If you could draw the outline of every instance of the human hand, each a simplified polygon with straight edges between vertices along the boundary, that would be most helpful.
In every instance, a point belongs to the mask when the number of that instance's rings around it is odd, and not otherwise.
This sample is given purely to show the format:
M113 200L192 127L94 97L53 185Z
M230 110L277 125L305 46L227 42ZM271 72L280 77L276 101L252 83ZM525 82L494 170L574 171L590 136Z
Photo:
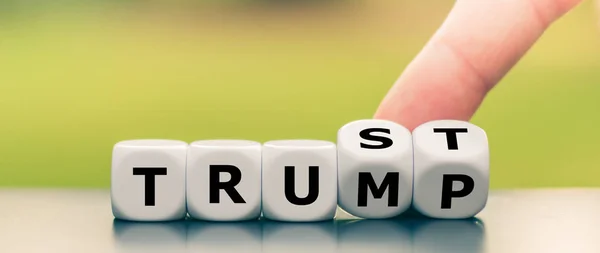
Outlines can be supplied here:
M449 119L469 121L487 94L531 47L551 24L577 5L581 0L458 0L446 20L418 55L408 66L383 100L374 117L394 121L412 130L423 123L434 120Z

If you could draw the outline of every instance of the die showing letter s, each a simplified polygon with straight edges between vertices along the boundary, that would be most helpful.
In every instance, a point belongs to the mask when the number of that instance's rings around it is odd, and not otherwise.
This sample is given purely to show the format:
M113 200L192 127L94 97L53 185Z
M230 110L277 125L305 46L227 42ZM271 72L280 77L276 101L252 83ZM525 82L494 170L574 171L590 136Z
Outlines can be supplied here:
M390 218L399 215L409 208L412 200L413 161L412 152L412 137L410 131L404 127L394 122L383 120L358 120L344 125L338 132L338 205L347 212L355 216L372 219Z

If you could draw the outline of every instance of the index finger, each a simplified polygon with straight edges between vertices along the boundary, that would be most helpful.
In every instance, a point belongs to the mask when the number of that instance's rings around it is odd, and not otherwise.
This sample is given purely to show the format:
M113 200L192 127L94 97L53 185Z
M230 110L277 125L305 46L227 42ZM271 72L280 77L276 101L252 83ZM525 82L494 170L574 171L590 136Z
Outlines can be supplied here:
M420 124L433 120L444 119L469 120L476 111L486 95L517 62L553 22L578 4L582 0L458 0L446 20L404 72L383 100L374 117L394 121L412 130Z

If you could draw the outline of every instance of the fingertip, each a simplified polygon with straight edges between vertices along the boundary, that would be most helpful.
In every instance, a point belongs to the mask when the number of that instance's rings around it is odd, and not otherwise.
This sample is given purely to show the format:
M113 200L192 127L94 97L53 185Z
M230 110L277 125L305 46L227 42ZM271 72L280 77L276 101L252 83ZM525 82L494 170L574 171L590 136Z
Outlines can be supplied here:
M463 1L459 0L444 23L423 49L411 63L385 97L374 115L375 118L394 121L412 130L418 126L431 120L450 119L467 121L471 119L488 93L530 48L538 39L552 22L576 6L582 0L533 0Z

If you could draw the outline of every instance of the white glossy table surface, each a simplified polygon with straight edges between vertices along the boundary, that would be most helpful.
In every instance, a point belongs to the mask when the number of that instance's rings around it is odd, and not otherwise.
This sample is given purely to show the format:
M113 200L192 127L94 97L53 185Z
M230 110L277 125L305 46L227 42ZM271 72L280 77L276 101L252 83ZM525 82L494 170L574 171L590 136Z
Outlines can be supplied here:
M108 190L6 189L0 189L0 253L54 252L101 253L122 252L310 252L353 252L368 253L391 252L449 252L472 253L478 252L509 253L561 252L566 253L600 252L600 189L573 189L493 191L484 211L477 216L478 220L435 220L413 219L385 220L357 220L341 213L336 221L317 223L284 223L261 221L238 223L216 223L192 221L185 221L166 223L137 223L117 221L112 216Z

